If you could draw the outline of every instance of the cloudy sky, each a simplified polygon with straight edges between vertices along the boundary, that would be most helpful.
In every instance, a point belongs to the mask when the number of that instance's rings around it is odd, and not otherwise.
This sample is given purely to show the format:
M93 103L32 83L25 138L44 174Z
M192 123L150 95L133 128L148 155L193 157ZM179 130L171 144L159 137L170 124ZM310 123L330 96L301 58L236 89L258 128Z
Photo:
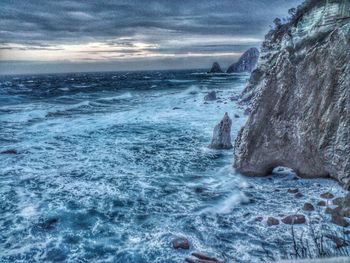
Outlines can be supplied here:
M209 67L214 60L220 62L224 68L236 60L243 51L250 47L259 47L264 36L275 17L286 17L288 9L297 5L303 0L124 0L1 0L0 19L0 74L85 71L163 69L200 68Z

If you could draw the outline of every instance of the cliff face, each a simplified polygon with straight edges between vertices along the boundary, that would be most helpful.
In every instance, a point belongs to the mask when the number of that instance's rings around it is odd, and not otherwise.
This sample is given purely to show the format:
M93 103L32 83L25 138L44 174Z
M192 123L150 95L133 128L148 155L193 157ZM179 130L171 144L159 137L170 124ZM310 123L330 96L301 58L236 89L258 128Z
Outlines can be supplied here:
M309 1L299 8L290 22L284 25L279 25L267 35L262 47L262 52L258 68L252 73L250 81L242 95L242 100L249 103L251 113L247 122L240 132L235 143L235 166L237 170L246 175L268 175L275 166L286 166L295 170L300 176L312 178L319 177L333 177L348 189L350 188L350 21L347 14L349 1L340 1L331 1L326 6L326 1Z
M238 62L233 64L228 68L227 73L241 73L246 72L250 73L251 72L256 68L258 61L259 57L259 53L258 49L254 48L251 48L245 52L240 58Z

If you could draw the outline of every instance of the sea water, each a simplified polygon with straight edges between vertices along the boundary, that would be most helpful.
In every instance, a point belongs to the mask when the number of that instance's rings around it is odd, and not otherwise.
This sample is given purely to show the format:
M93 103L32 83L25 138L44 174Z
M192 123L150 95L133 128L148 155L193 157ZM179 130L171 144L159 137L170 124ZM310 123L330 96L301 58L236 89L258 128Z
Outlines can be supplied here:
M196 71L62 74L27 76L4 76L0 78L0 151L15 149L19 154L0 154L0 262L181 262L195 250L231 262L257 262L285 256L292 245L290 226L282 225L267 228L266 220L270 215L278 218L301 211L304 201L317 202L322 191L343 194L337 183L326 180L295 180L295 176L288 171L263 178L244 178L233 169L233 150L220 151L208 149L213 129L226 111L233 120L232 140L245 122L244 107L238 105L235 99L247 83L249 75L209 75ZM170 241L177 237L186 237L190 243L190 250L174 250ZM298 199L287 192L288 187L298 187L305 197ZM204 96L213 89L217 92L218 100L205 103ZM296 226L296 231L308 231L308 225ZM316 217L322 218L322 211L315 211ZM264 217L262 222L257 221L256 217Z

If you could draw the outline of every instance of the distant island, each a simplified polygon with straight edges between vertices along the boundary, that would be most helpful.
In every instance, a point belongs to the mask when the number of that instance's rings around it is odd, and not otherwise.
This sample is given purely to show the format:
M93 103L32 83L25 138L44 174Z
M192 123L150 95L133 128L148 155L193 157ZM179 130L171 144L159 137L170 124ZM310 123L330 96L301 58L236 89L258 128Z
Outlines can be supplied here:
M240 57L238 61L230 65L227 70L226 73L250 73L254 70L256 69L258 62L260 53L258 49L256 48L250 48ZM214 62L212 66L212 67L208 73L215 74L225 73L224 72L218 62Z

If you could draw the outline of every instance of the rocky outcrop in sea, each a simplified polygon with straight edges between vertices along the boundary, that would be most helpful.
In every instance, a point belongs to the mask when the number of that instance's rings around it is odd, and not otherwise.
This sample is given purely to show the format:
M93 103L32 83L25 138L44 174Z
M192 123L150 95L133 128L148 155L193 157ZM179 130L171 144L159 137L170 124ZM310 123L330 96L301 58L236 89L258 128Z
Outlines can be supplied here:
M235 168L243 174L263 176L271 173L272 169L278 166L284 166L292 168L299 176L308 178L325 177L331 177L337 180L346 188L350 189L350 36L349 1L307 1L292 13L292 17L286 24L276 23L276 28L268 33L262 46L260 58L258 67L252 74L248 85L242 95L242 100L248 103L251 112L248 121L239 133L235 143Z
M212 66L212 67L208 73L217 73L215 74L220 73L224 73L220 66L218 62L214 62Z
M222 120L215 126L211 143L208 148L217 149L229 149L233 148L233 146L231 142L231 131L232 121L228 115L226 112Z
M258 49L256 48L251 48L245 52L240 58L239 61L233 64L227 69L227 73L242 73L246 72L250 73L256 68L260 54Z

